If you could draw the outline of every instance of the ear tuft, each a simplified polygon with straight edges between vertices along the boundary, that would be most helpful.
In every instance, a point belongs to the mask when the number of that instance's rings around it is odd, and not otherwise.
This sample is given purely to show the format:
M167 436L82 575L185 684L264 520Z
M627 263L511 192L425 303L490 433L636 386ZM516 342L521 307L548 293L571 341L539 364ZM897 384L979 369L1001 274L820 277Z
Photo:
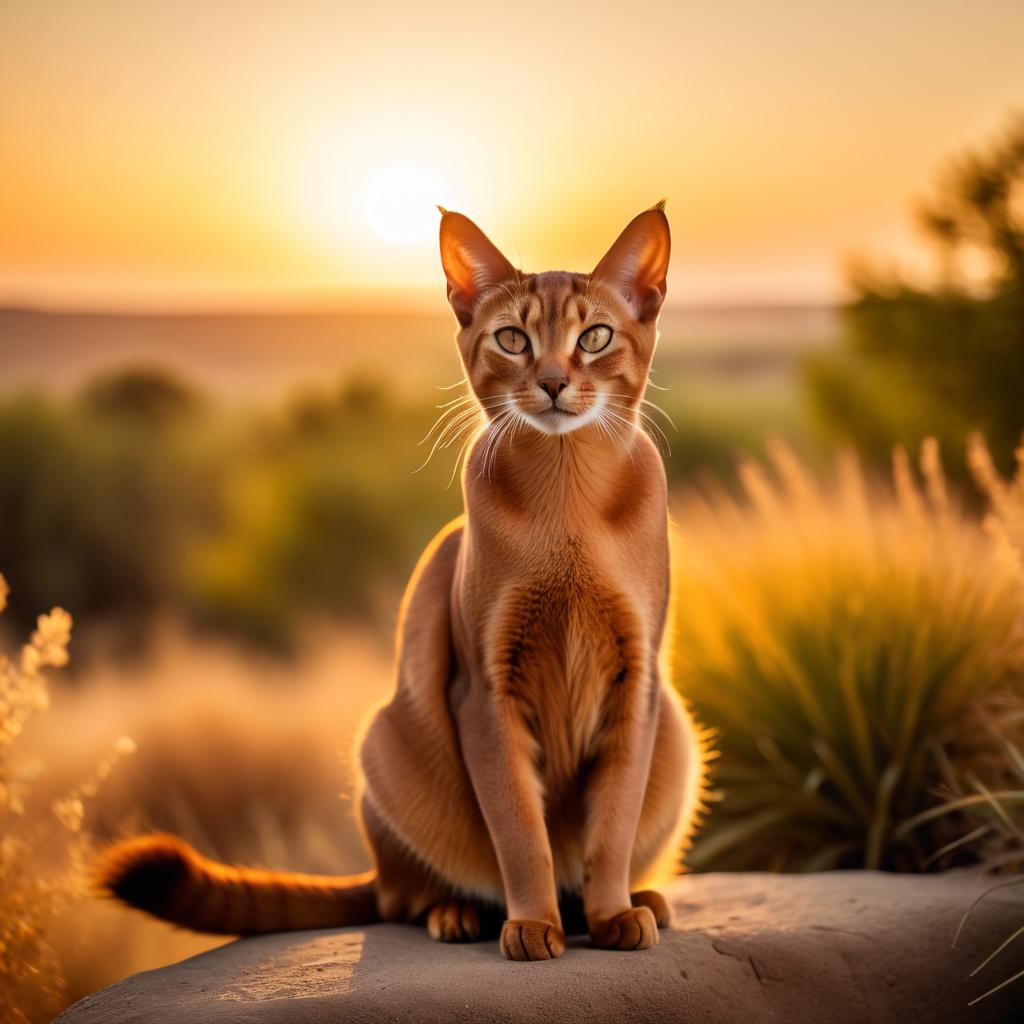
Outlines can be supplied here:
M477 303L483 293L518 277L516 270L479 228L470 219L459 213L443 210L440 225L440 249L442 265L448 284L448 297L459 323L465 327L472 321Z
M447 209L439 204L436 204L439 211L442 216L448 213Z
M616 290L626 298L639 320L646 321L657 316L665 298L667 273L671 247L670 232L663 201L633 218L591 274L591 278L600 281Z
M663 198L657 202L651 209L658 211L664 211L667 203L667 198Z

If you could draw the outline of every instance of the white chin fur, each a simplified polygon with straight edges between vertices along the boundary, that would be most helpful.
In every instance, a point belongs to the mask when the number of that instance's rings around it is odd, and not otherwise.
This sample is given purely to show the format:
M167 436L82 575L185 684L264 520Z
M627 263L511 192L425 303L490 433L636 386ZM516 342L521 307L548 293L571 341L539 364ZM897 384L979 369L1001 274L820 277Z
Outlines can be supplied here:
M594 403L585 413L570 416L560 415L521 413L524 417L534 428L543 433L551 435L567 434L579 429L594 421L598 416L604 404L604 395L600 395Z

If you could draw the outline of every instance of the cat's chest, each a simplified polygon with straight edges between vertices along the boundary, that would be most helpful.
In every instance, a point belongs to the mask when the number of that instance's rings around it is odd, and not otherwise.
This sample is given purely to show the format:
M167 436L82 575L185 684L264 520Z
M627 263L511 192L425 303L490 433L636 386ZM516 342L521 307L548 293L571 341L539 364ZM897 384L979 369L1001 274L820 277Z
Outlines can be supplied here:
M563 573L557 579L524 581L505 592L491 634L491 677L503 695L513 701L536 745L536 758L550 784L572 779L592 754L605 718L604 709L610 693L639 674L641 667L637 653L643 645L641 622L623 592L586 574L578 562L576 572Z
M549 625L551 656L538 658L533 671L524 673L520 698L531 708L535 717L542 761L551 779L572 777L591 755L601 729L604 707L611 690L622 683L627 671L623 648L624 640L596 608L579 609L560 627Z

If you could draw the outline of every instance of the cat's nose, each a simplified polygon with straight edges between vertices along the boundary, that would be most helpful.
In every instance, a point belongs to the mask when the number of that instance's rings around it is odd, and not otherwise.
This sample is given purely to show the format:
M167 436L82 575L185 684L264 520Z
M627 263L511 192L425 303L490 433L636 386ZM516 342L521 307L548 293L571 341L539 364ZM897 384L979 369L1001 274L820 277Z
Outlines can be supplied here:
M568 386L568 378L564 376L549 376L538 381L540 387L549 395L553 402L557 399L558 395Z

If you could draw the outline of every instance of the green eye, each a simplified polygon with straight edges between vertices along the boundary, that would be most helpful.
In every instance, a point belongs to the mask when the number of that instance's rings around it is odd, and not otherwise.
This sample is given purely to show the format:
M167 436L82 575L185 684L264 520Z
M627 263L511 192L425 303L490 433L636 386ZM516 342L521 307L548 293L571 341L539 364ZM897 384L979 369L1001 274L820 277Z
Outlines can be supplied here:
M578 346L587 353L597 353L606 348L612 339L613 333L612 329L605 325L596 325L585 331L578 339Z
M494 335L500 347L508 353L517 355L523 353L529 344L529 340L524 332L516 328L508 327L498 330Z

